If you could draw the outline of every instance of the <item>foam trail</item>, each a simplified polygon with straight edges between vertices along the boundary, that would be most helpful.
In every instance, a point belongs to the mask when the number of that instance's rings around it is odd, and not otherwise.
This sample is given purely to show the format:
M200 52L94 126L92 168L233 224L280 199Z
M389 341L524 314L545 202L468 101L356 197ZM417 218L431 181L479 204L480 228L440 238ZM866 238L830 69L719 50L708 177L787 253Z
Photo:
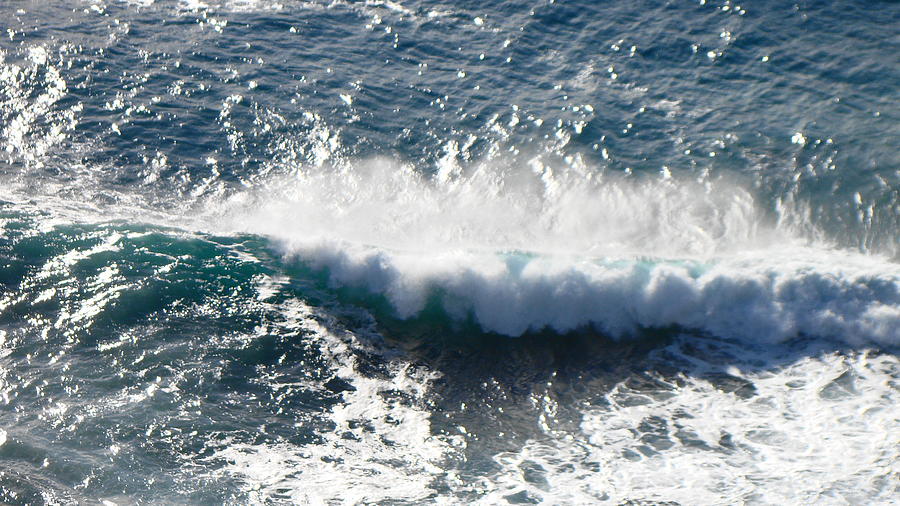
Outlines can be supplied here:
M287 443L273 444L247 444L228 441L213 457L228 464L218 473L240 477L248 485L245 490L251 503L260 504L282 501L298 504L355 504L402 500L409 502L421 502L436 495L431 482L446 475L441 466L446 464L447 458L466 445L462 437L433 435L427 411L421 408L433 375L404 363L391 363L385 378L373 378L361 374L356 352L380 353L365 343L365 337L338 328L333 320L296 300L289 300L278 308L291 326L296 326L317 343L322 354L335 368L334 374L352 386L342 393L341 402L331 409L329 417L336 427L321 432L319 444L299 446ZM326 320L327 327L316 320Z
M723 181L633 180L605 177L576 169L557 171L536 163L531 171L509 171L483 163L466 172L457 167L429 179L407 167L376 159L349 171L318 171L271 183L261 190L235 196L214 212L225 212L227 227L273 236L291 253L318 268L327 269L334 285L363 287L387 297L401 319L417 315L433 296L439 296L447 313L460 318L472 314L483 329L513 336L548 327L563 333L590 324L614 336L627 336L644 327L678 326L706 331L717 335L759 341L780 341L802 334L843 339L855 343L896 344L900 331L900 266L879 257L861 255L803 241L765 218L746 189Z

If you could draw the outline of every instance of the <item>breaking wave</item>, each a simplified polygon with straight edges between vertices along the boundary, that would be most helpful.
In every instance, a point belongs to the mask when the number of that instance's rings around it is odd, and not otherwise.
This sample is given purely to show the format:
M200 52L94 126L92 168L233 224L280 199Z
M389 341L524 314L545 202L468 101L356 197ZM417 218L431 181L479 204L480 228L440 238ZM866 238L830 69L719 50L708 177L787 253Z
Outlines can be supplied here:
M535 161L529 171L513 171L487 163L466 168L447 162L431 177L390 160L378 159L358 164L352 169L310 169L209 204L208 216L217 216L217 226L274 237L285 253L327 273L331 286L361 288L387 298L397 318L416 318L433 299L453 319L473 318L484 330L512 336L548 328L561 333L589 326L617 338L636 334L643 328L681 327L721 336L764 342L782 341L802 335L840 339L850 343L895 344L900 333L900 267L887 258L848 251L797 231L798 215L784 207L768 213L740 183L726 180L681 180L670 175L646 179L615 177L575 166L561 171Z

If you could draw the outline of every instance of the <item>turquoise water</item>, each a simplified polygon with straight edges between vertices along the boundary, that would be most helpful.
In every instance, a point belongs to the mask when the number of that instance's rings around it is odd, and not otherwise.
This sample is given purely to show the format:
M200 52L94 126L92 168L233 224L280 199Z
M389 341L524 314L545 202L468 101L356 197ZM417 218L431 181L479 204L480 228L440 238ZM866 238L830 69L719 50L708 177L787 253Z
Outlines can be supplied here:
M900 90L900 6L894 2L499 2L137 1L5 2L0 62L0 502L15 504L333 504L505 503L591 504L888 504L897 493L900 308Z

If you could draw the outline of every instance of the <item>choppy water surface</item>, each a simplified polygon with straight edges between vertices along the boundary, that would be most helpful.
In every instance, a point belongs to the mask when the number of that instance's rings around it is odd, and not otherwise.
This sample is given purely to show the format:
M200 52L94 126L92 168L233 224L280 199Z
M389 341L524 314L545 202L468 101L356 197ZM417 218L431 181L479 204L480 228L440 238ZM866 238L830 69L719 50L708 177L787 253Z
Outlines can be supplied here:
M0 502L19 504L358 504L362 503L889 504L900 491L900 359L900 5L894 2L564 1L509 2L137 1L4 2L0 65Z

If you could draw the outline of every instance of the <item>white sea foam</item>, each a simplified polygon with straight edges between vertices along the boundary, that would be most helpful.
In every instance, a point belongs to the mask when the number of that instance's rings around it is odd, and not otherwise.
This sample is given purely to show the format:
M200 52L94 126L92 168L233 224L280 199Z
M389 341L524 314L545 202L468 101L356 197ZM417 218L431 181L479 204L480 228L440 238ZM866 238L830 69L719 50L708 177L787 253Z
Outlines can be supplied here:
M548 427L542 437L533 438L518 451L498 454L494 458L499 470L479 484L486 492L481 502L493 505L512 495L526 495L536 501L557 504L576 504L673 501L684 504L891 504L896 494L900 460L897 419L891 408L897 401L897 388L884 378L898 375L897 356L854 353L803 358L787 366L761 372L729 371L754 385L754 395L742 396L720 389L703 377L683 377L669 383L672 395L654 396L632 390L623 381L605 395L605 404L584 409L580 426L573 431ZM772 356L745 357L770 362ZM707 365L700 361L695 372Z
M336 376L352 387L343 393L340 401L326 415L335 427L318 433L322 440L316 444L300 446L287 443L255 444L228 442L211 459L226 462L220 473L237 477L245 485L246 499L253 504L269 504L282 501L306 504L365 504L387 501L421 502L437 495L432 484L446 476L446 458L466 445L462 437L432 434L429 412L423 402L434 374L420 370L403 361L391 364L385 377L372 377L359 373L356 352L362 349L377 353L354 332L341 330L328 316L320 314L293 298L278 308L290 326L296 326L319 346L322 355Z
M624 378L602 394L602 400L565 407L578 423L567 423L549 384L547 393L536 387L528 404L535 410L510 415L499 409L495 415L522 417L517 423L534 423L536 431L526 443L512 450L487 455L495 465L484 467L454 466L481 448L470 433L453 436L434 434L427 401L433 376L399 360L383 378L361 374L355 352L365 348L365 326L353 332L340 330L335 321L294 299L280 305L278 311L317 344L337 376L353 386L326 415L336 426L320 433L323 440L315 444L218 442L221 447L209 460L225 463L213 474L241 482L248 503L352 504L384 501L456 503L464 499L483 505L521 501L561 504L618 504L631 501L718 504L748 503L889 504L896 491L898 461L897 419L890 407L896 403L897 389L892 380L900 371L897 356L868 352L828 352L814 346L795 357L776 358L788 347L772 350L683 335L650 360L685 364L685 374L655 376L652 389ZM733 386L717 384L716 372L751 388L742 395ZM733 357L733 365L721 364L721 354Z
M275 181L211 206L210 214L225 215L220 226L276 237L287 252L318 268L327 269L334 285L362 287L387 297L401 319L417 315L435 295L450 315L464 317L471 314L484 329L512 336L547 327L563 332L589 324L620 338L644 327L681 326L720 335L764 342L779 341L802 335L837 338L853 343L900 343L900 265L880 257L843 251L805 239L761 212L749 191L728 181L643 180L615 178L576 167L558 171L537 162L529 169L482 164L466 169L447 161L431 179L406 166L376 159L347 169L314 169Z

